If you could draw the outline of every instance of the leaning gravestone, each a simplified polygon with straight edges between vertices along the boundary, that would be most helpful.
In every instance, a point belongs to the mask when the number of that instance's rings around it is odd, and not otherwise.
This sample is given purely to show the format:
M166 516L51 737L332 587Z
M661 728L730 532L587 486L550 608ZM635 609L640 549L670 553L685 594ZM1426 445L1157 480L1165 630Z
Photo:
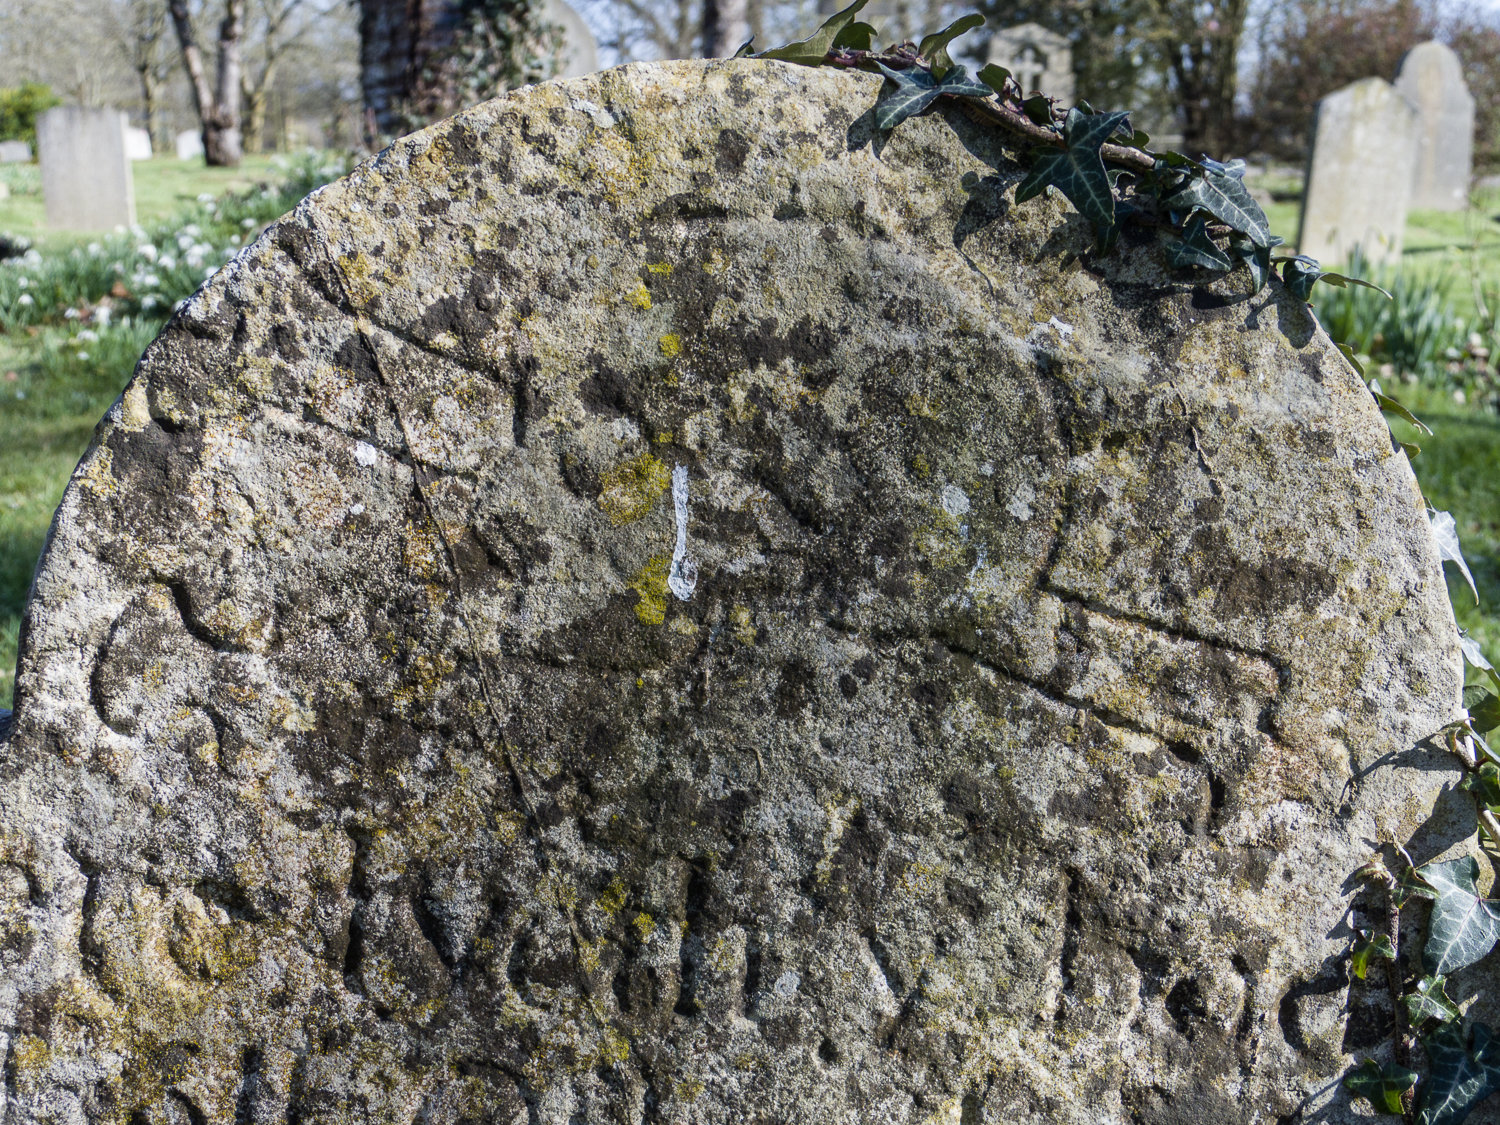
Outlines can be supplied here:
M991 38L987 60L1009 70L1025 94L1043 91L1066 106L1073 102L1075 84L1070 41L1064 36L1035 23L1030 22L998 30Z
M1431 40L1415 47L1403 58L1395 86L1417 108L1420 118L1411 200L1411 207L1451 211L1468 207L1475 119L1475 102L1464 80L1461 61L1450 46Z
M561 33L556 55L557 77L564 78L579 77L596 71L599 67L597 42L591 30L578 12L563 0L546 0L543 17L544 22L560 29Z
M135 223L133 183L126 147L126 116L118 111L71 106L48 109L37 120L38 148L47 225L54 229L85 231L107 230Z
M1412 476L1367 391L1287 292L1247 300L1235 277L1202 291L1168 273L1154 235L1096 262L1087 225L1056 199L1013 204L1022 168L999 140L956 112L914 120L877 145L870 123L877 77L747 60L642 64L524 89L403 140L273 228L190 300L147 353L68 487L26 613L14 729L0 749L0 1031L8 1125L59 1122L1272 1122L1305 1107L1331 1123L1357 1119L1336 1082L1350 1055L1381 1044L1384 985L1350 985L1348 878L1381 840L1404 840L1422 862L1472 830L1433 805L1454 774L1419 741L1454 715L1461 677L1454 624Z
M1369 262L1395 261L1400 257L1416 159L1420 117L1410 102L1389 83L1379 78L1366 78L1344 87L1319 101L1298 237L1299 251L1325 262L1343 262L1357 247Z

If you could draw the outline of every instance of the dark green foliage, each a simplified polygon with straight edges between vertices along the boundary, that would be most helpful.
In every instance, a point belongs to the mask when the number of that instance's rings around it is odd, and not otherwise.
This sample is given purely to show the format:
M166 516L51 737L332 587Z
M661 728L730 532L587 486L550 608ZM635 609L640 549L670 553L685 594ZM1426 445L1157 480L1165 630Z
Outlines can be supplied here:
M1075 108L1069 112L1064 124L1063 135L1066 148L1062 150L1044 149L1035 157L1031 171L1016 189L1015 199L1019 204L1038 195L1049 186L1057 187L1092 224L1101 243L1105 242L1112 233L1115 221L1115 201L1100 152L1102 145L1128 117L1126 111L1087 115Z
M1486 956L1500 939L1500 908L1494 903L1481 897L1477 891L1478 863L1471 855L1451 860L1431 863L1417 869L1417 874L1436 894L1422 957L1425 971L1432 975L1445 975L1476 962Z
M0 140L23 140L36 148L36 121L39 115L47 109L60 104L61 99L55 95L50 87L36 82L27 82L17 87L0 88Z
M1372 1059L1368 1059L1344 1078L1344 1085L1354 1096L1366 1098L1379 1113L1402 1114L1401 1095L1415 1084L1417 1076L1414 1072L1395 1065L1381 1065Z
M883 94L875 107L875 126L883 132L892 129L908 118L926 111L943 95L982 97L989 95L989 87L972 79L963 66L952 67L942 80L935 79L931 71L917 67L904 70L894 70L881 63L877 63L882 73L894 84L894 88Z
M870 26L856 24L855 17L868 0L854 0L854 2L828 19L809 38L760 53L755 57L813 66L822 65L834 48L868 49L868 37L858 28ZM849 37L843 42L838 41L847 31ZM865 42L865 47L854 46L859 42Z
M1211 162L1202 167L1202 175L1190 175L1178 190L1164 200L1163 204L1168 210L1188 212L1199 210L1209 214L1233 230L1245 235L1258 248L1270 247L1271 234L1268 221L1262 210L1249 194L1242 181L1243 163L1233 166L1216 165Z
M959 36L984 24L985 17L977 13L970 13L954 21L941 31L924 37L918 46L918 54L922 57L928 59L935 77L942 78L954 65L947 49L949 44Z
M1441 976L1428 976L1417 983L1415 992L1408 993L1405 998L1410 1022L1414 1026L1418 1026L1430 1019L1445 1023L1459 1018L1460 1010L1445 993L1445 978Z
M1184 228L1182 240L1168 246L1168 262L1173 268L1196 267L1221 271L1230 269L1232 264L1228 255L1217 246L1207 232L1203 215L1196 212Z
M1421 1095L1418 1120L1422 1125L1459 1125L1481 1101L1500 1088L1500 1048L1485 1025L1475 1023L1470 1045L1466 1046L1461 1025L1455 1021L1443 1025L1422 1042L1430 1063L1430 1072Z

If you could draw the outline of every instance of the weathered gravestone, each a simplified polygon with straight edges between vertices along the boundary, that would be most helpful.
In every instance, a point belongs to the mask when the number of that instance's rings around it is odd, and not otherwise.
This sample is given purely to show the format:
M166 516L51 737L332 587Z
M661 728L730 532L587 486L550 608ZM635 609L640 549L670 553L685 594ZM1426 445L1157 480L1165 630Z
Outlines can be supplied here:
M1440 210L1463 210L1468 206L1475 120L1475 102L1464 80L1461 61L1448 45L1430 40L1415 47L1404 56L1394 85L1417 109L1420 121L1412 187L1411 207Z
M201 131L197 130L184 130L177 134L174 141L176 154L179 160L185 160L203 156L204 150Z
M18 140L11 140L7 141L0 141L0 164L11 163L29 163L32 159L32 152L31 147L27 142Z
M562 0L547 0L544 10L544 22L562 29L557 50L557 76L563 78L579 77L596 71L599 67L597 42L591 30L578 12Z
M1300 252L1326 262L1342 262L1358 247L1369 261L1380 262L1399 259L1410 198L1420 119L1413 105L1387 81L1369 77L1342 88L1319 101L1298 237Z
M136 127L127 127L125 131L125 143L127 159L133 161L150 160L153 156L153 148L150 134L147 129Z
M37 120L38 147L47 225L52 228L83 231L106 230L135 223L133 182L125 144L126 117L119 111L68 106L48 109Z
M26 617L14 731L0 750L0 1028L8 1125L48 1122L1274 1122L1307 1102L1327 1122L1355 1120L1335 1080L1351 1052L1380 1046L1384 983L1349 984L1350 876L1382 839L1406 840L1420 862L1473 831L1433 801L1454 774L1420 742L1455 713L1460 676L1453 619L1410 471L1365 388L1287 293L1248 300L1237 276L1204 291L1168 274L1154 233L1097 262L1088 225L1056 199L1012 204L1022 169L1001 142L956 112L914 120L877 145L869 124L877 77L738 60L643 64L522 90L403 140L272 229L194 296L152 347L76 473L59 511Z
M988 54L989 61L1009 69L1025 94L1043 91L1064 105L1070 105L1074 99L1075 79L1072 63L1071 44L1067 38L1038 24L1030 22L998 30L991 39Z

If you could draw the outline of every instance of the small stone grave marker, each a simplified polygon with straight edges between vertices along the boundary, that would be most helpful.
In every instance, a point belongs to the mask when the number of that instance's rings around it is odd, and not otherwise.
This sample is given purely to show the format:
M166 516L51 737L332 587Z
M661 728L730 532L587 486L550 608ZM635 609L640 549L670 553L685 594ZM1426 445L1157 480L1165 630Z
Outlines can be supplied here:
M47 227L83 231L110 229L135 222L132 176L126 154L126 118L120 111L77 107L50 108L38 118L37 130Z
M0 164L15 163L29 163L33 159L31 146L27 142L19 140L11 140L9 141L0 141Z
M562 27L561 42L557 51L558 78L579 77L599 70L597 42L591 30L578 12L563 0L546 0L544 22Z
M1419 116L1412 104L1388 82L1374 77L1356 81L1320 101L1298 240L1300 251L1322 261L1339 262L1358 247L1369 261L1380 262L1400 258L1405 219L1411 193L1412 167L1416 159Z
M1041 91L1067 105L1073 103L1075 86L1070 43L1067 38L1038 24L1030 22L999 30L990 41L989 61L1009 69L1026 94Z
M203 157L204 149L201 132L197 130L185 130L176 134L175 143L176 156L180 160L185 160Z
M1472 169L1475 102L1464 80L1461 61L1448 45L1430 40L1411 49L1403 59L1395 86L1416 107L1420 117L1410 207L1450 211L1466 209Z
M148 160L152 158L153 152L150 134L145 128L127 127L125 133L125 142L127 158L132 161Z

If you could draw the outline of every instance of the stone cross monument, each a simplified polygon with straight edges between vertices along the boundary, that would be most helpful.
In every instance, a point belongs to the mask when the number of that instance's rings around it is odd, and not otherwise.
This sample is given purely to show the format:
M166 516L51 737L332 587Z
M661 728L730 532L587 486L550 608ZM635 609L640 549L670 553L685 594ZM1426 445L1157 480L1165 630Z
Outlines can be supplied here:
M988 61L1009 69L1026 94L1042 92L1069 106L1075 98L1075 87L1070 44L1067 38L1036 23L1027 23L999 30L991 40Z

